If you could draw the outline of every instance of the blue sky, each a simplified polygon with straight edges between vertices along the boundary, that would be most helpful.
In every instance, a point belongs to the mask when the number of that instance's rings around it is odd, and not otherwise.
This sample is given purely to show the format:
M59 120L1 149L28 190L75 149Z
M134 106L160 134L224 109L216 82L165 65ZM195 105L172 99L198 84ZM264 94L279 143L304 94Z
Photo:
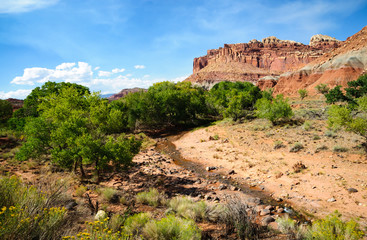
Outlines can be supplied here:
M205 55L206 50L221 47L225 43L235 43L246 42L255 38L260 40L268 36L275 36L281 39L295 40L307 44L311 36L319 33L329 35L343 41L364 27L367 22L367 0L308 0L302 1L208 0L90 0L0 0L0 98L24 98L34 88L49 80L73 82L85 85L94 91L100 91L104 94L117 92L124 88L139 87L148 87L155 82L167 80L174 81L183 80L192 73L192 64L193 58Z

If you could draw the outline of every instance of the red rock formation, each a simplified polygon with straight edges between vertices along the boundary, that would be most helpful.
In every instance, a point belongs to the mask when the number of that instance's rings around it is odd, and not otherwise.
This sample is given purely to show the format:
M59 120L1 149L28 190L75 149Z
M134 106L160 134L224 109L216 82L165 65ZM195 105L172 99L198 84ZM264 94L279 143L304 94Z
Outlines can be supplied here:
M186 80L204 85L209 82L228 81L249 81L255 83L261 78L268 75L276 76L284 72L296 69L307 64L322 55L326 52L340 45L340 41L328 37L320 36L311 40L312 46L302 44L294 41L284 40L280 40L275 37L269 37L264 39L260 42L256 40L252 40L248 43L232 44L225 44L223 48L208 50L206 56L195 58L193 65L193 74Z
M324 55L296 71L283 74L280 77L277 84L274 89L274 93L283 93L289 95L296 95L298 90L305 88L312 94L316 94L315 87L321 83L326 84L332 87L339 85L346 87L348 82L357 79L362 74L367 73L367 25L361 31L350 37L344 42L342 46L324 54Z
M14 111L22 107L23 107L24 100L16 99L12 98L9 98L5 100L9 102L10 102L13 108L13 112Z
M116 100L126 96L127 94L141 91L146 91L146 89L140 88L135 87L137 88L124 89L120 91L120 92L109 97L108 96L108 100L113 101L111 100Z

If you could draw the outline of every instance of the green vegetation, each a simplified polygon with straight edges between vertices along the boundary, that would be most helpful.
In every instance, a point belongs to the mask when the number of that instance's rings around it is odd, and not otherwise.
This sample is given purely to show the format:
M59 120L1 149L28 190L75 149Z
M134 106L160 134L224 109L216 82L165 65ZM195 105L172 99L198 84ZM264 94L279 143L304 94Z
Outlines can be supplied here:
M150 188L149 192L142 192L137 194L136 198L137 202L144 204L147 204L156 207L165 203L165 199L164 194L160 193L159 192L158 190L154 188Z
M251 114L254 108L256 101L262 97L260 89L252 84L248 82L220 82L213 87L209 92L209 95L207 101L209 107L213 112L218 114L224 117L230 117L235 121L240 118L245 117Z
M0 123L4 123L10 118L11 118L13 111L12 105L7 101L5 100L1 100L0 98Z
M360 230L360 225L353 220L346 222L341 220L341 215L337 211L321 219L317 220L310 226L306 226L302 225L298 226L295 221L287 217L282 217L277 219L278 226L280 231L285 234L289 235L291 239L301 239L310 240L314 239L325 240L355 240L362 239L364 235L363 231Z
M316 89L318 93L325 94L327 94L328 93L330 89L327 85L328 84L320 84L316 86L315 89Z
M302 100L308 96L308 91L305 89L300 89L298 92L300 96L301 100Z
M340 219L341 215L337 211L329 215L323 219L315 221L309 229L305 236L305 239L336 240L343 239L354 240L361 239L364 235L363 231L360 231L359 224L352 220L345 222Z
M0 177L0 239L23 239L27 240L38 239L60 239L63 233L63 228L66 223L66 208L54 207L53 203L57 202L61 193L59 188L51 193L46 193L38 191L34 186L26 187L17 177Z
M143 236L145 239L160 240L169 240L173 239L182 240L197 240L201 239L201 233L200 231L192 220L182 219L171 215L168 216L158 221L154 221L148 222L145 226L143 230Z
M288 102L288 99L284 99L284 96L280 94L281 95L277 95L274 99L270 100L266 98L262 98L257 101L255 105L256 109L256 115L260 118L264 118L269 120L274 124L275 124L280 121L286 121L290 119L293 115L293 112L291 107Z
M52 93L43 98L42 102L38 106L40 116L29 119L24 128L27 139L16 156L18 160L26 160L30 158L39 158L46 155L51 155L51 161L63 167L76 170L79 166L82 176L86 176L83 169L83 164L93 164L98 174L111 162L117 169L122 165L127 166L131 163L132 157L139 152L141 142L132 137L121 135L115 138L107 135L108 131L105 124L110 118L108 105L108 101L100 98L97 93L90 94L86 91L84 95L79 95L79 89L72 87L63 87L56 93Z

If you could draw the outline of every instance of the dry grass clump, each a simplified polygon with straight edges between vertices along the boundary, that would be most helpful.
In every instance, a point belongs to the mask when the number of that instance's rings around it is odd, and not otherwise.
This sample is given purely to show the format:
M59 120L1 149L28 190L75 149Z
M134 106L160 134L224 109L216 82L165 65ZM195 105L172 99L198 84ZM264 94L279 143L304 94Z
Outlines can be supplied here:
M145 204L156 207L160 205L164 205L166 201L166 199L163 193L159 193L159 191L158 190L154 188L150 188L148 192L142 192L137 194L136 197L136 201L139 203Z

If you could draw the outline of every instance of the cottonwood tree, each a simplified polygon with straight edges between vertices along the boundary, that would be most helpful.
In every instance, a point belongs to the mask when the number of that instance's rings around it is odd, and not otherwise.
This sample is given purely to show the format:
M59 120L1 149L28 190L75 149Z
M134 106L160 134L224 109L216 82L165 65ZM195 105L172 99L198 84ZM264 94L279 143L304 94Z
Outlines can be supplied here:
M62 88L57 92L52 93L42 98L37 111L41 114L28 121L25 127L25 132L27 140L21 148L16 157L21 160L44 156L50 154L51 161L63 167L76 170L78 167L83 177L85 175L83 167L86 164L93 164L98 174L111 162L115 167L126 166L130 164L133 157L139 150L141 143L134 138L123 135L117 138L107 135L109 129L105 126L111 119L110 110L107 100L101 98L98 93L93 93L85 92L82 96L79 92L79 89L73 86L67 86Z

